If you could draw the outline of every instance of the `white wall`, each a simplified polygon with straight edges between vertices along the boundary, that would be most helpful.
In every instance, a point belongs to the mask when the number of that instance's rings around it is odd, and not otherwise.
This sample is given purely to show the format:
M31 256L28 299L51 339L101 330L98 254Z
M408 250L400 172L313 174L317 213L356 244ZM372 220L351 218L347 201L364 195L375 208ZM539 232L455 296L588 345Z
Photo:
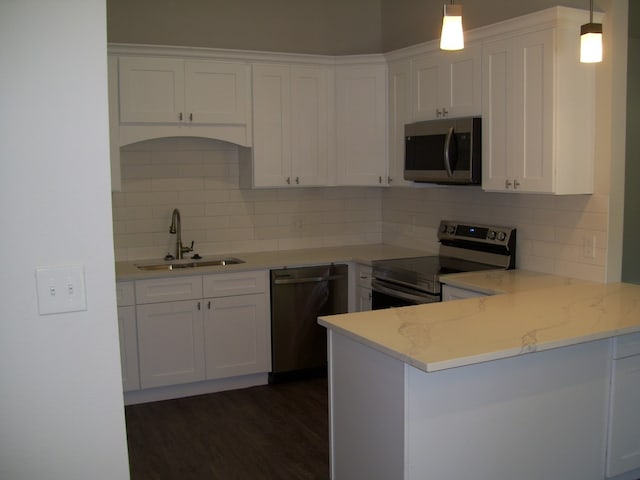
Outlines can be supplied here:
M50 479L54 480L129 479L121 385L115 300L108 149L105 5L103 0L4 0L0 3L1 85L0 132L0 204L2 208L2 276L0 330L0 478L14 480ZM35 277L35 267L72 264L84 264L88 310L80 312L41 316L38 312Z
M380 243L382 236L381 192L379 188L311 188L239 189L238 147L224 142L198 138L164 138L134 144L121 148L122 192L113 193L114 242L117 261L147 258L161 258L168 252L174 253L176 237L168 232L173 207L181 210L183 244L195 240L195 249L200 255L320 247L340 245Z

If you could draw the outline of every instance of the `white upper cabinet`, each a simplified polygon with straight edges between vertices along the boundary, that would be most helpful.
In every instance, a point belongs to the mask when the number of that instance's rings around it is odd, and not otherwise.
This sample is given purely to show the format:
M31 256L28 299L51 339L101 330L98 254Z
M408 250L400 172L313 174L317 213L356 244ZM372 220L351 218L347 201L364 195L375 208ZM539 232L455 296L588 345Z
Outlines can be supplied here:
M411 102L411 60L399 60L388 63L388 135L389 140L388 173L387 183L391 186L398 186L407 185L412 183L404 180L404 162L405 152L404 125L411 122L412 109Z
M336 185L385 185L387 177L386 104L386 64L370 64L368 65L341 65L336 67L335 78L335 143Z
M124 123L135 123L158 122L178 123L185 120L185 102L184 59L156 58L120 57L119 65L120 121Z
M177 136L193 136L223 140L245 146L251 146L250 67L248 62L213 58L203 59L195 57L186 49L175 54L184 53L182 57L173 55L173 50L160 47L131 47L121 46L110 48L110 56L117 60L116 89L110 94L119 110L116 125L118 146L155 138Z
M458 117L478 115L482 111L481 96L481 49L479 45L468 44L462 51L446 52L438 50L416 57L412 62L413 92L413 120L417 121L434 119L446 117Z
M248 66L242 63L188 60L168 58L119 57L120 119L121 123L145 123L150 122L208 124L243 124L247 122Z
M108 85L109 125L110 151L111 181L111 191L121 191L122 186L121 177L121 166L119 136L119 116L118 93L118 61L117 57L109 55L108 58Z
M565 25L507 36L485 44L483 50L483 189L489 191L564 194L585 194L593 192L595 89L593 65L579 63L579 42L575 39L581 17L574 25Z
M252 187L309 186L323 185L327 183L328 137L329 122L328 115L328 68L323 66L274 65L258 64L253 66L253 119L254 123L253 158L246 160L250 164L242 166L248 168L252 175Z

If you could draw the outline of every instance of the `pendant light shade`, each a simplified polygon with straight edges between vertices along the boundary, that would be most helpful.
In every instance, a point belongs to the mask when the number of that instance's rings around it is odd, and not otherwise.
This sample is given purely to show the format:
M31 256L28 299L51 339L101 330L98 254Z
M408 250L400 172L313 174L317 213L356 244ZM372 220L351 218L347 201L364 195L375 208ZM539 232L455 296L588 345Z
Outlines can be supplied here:
M581 26L580 62L585 63L597 63L602 61L603 54L602 37L602 24L598 23L593 23L593 0L590 0L590 22Z
M446 50L460 50L464 48L464 37L462 25L462 5L444 4L444 10L440 46L441 49Z

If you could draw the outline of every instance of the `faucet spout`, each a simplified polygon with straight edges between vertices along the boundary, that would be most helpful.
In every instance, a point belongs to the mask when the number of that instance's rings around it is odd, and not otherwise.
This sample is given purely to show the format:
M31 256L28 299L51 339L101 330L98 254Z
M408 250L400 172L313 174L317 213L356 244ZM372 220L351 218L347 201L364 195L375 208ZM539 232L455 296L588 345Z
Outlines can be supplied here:
M182 243L181 223L181 219L179 209L175 208L172 213L172 217L171 224L169 228L169 233L177 235L176 242L176 253L175 258L180 259L184 259L184 253L193 251L194 242L192 241L190 246L185 247Z
M179 209L175 208L172 213L172 217L171 224L169 230L170 234L177 234L176 243L176 259L183 259L182 237L181 232L181 219Z

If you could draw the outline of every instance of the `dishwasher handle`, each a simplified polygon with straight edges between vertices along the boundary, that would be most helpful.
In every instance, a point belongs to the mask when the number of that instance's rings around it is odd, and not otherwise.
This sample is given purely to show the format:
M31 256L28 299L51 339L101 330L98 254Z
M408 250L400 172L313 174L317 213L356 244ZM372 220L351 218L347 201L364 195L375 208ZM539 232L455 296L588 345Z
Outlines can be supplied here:
M276 285L294 284L313 283L319 283L327 281L336 280L346 278L342 275L331 275L327 276L304 277L300 278L291 277L283 278L278 278L274 279L272 283Z

